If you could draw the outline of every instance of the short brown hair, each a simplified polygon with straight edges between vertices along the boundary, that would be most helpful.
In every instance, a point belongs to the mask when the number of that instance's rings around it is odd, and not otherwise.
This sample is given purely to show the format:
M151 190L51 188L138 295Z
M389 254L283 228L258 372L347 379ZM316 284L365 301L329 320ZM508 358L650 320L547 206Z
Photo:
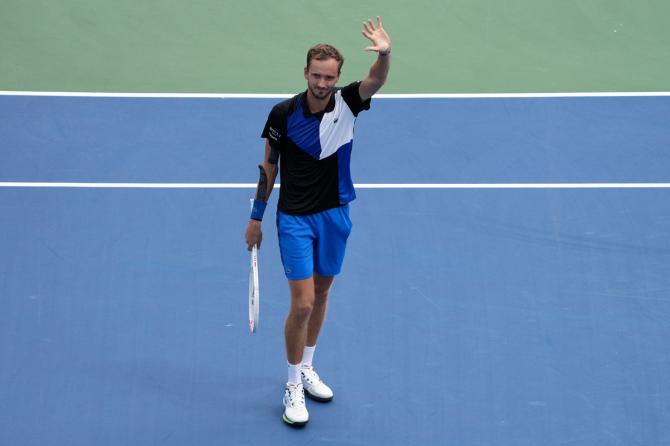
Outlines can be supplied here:
M335 59L338 63L338 75L341 70L341 68L344 62L344 58L340 52L333 46L328 44L317 44L312 47L308 50L307 57L307 68L309 68L312 59L320 60Z

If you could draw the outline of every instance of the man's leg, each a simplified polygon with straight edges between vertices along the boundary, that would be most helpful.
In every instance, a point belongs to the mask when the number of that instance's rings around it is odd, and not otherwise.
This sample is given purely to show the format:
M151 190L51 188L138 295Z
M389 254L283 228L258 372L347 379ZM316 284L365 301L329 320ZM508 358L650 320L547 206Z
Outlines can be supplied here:
M334 276L321 276L315 273L313 278L314 280L314 302L313 307L309 321L305 346L312 346L316 345L319 334L324 322L328 305L328 298L331 287L334 280Z
M328 304L328 297L330 289L335 276L324 276L314 273L314 304L307 328L306 344L302 358L301 375L301 379L307 396L317 401L326 402L330 401L333 397L333 392L321 379L315 370L312 365L312 359L319 334L325 320Z
M329 292L335 276L321 276L315 273L312 278L301 280L289 280L291 295L291 305L285 325L285 338L288 362L292 364L299 364L302 360L304 346L315 346L327 311Z
M303 350L306 344L307 340L308 327L315 304L315 283L314 278L310 278L301 280L289 280L289 284L291 295L291 303L289 312L285 324L285 339L288 363L292 364L300 364L302 361Z
M308 421L309 415L305 406L303 386L301 381L300 368L304 348L307 336L307 329L314 304L314 281L312 277L304 280L288 280L291 294L291 306L285 324L285 339L288 363L288 381L285 389L284 400L285 411L282 419L287 423L294 426L304 426Z

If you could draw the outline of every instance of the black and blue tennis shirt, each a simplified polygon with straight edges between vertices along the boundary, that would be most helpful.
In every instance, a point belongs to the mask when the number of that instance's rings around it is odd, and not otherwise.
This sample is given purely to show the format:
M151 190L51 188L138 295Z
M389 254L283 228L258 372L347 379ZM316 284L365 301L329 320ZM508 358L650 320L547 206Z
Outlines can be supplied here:
M362 101L359 92L360 82L354 82L333 92L329 103L323 112L312 114L306 103L306 91L275 105L271 111L261 136L267 139L272 147L280 152L280 191L278 209L284 213L294 215L308 215L344 205L355 199L355 193L350 172L350 166L355 120L359 113L370 108L370 100Z

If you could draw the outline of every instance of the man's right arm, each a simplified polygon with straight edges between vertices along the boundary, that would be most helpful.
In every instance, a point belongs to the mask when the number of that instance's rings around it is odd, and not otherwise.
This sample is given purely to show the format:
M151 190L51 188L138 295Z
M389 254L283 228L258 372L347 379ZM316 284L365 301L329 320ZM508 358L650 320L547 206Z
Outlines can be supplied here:
M265 149L265 153L262 165L265 175L265 188L264 199L266 203L268 202L278 173L277 164L277 158L274 151L277 150L272 148L268 140L266 138ZM250 219L247 228L245 236L246 241L249 251L254 244L260 247L262 239L261 220ZM259 182L259 187L263 187L261 183L262 179ZM258 190L257 195L263 192Z
M273 149L270 145L269 141L266 138L265 147L265 154L264 159L262 165L265 172L267 176L267 184L266 201L269 201L269 198L274 187L275 180L278 173L278 163L277 165L278 158L276 154L277 149Z
M382 24L381 18L377 16L377 27L371 19L363 23L363 29L362 34L373 43L367 47L365 51L374 51L378 53L378 57L371 67L368 76L363 79L359 87L359 93L362 101L365 101L372 97L386 82L390 66L391 45L391 41Z

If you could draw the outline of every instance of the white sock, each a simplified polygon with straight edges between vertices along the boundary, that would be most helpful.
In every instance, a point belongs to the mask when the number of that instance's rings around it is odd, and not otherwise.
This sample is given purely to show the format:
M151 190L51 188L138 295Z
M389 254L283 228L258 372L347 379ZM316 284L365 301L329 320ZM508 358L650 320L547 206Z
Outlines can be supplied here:
M316 347L316 345L312 346L305 346L303 353L302 364L305 366L311 366L312 364L314 354Z
M296 385L302 383L300 373L301 364L295 364L287 363L288 365L288 384L292 384Z

